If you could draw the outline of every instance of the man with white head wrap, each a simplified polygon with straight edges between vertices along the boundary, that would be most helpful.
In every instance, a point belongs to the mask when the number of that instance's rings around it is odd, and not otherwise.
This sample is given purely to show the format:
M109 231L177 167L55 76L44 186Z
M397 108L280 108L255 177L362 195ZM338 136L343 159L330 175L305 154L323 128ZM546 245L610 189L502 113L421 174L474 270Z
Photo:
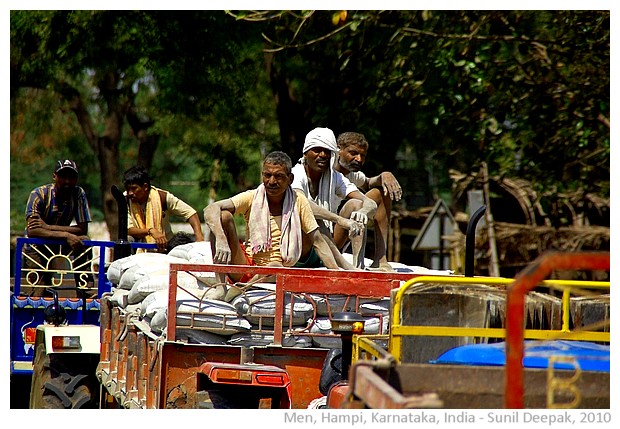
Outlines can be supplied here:
M351 238L354 266L363 268L363 256L366 227L369 218L373 217L377 207L376 203L359 191L357 187L347 179L340 172L333 170L337 149L335 134L329 128L316 128L307 134L303 149L303 157L293 169L294 180L292 184L293 189L304 194L308 198L315 216L319 222L322 233L331 239L327 243L333 243L334 256L341 266L350 268L340 253L347 240ZM344 199L346 201L338 213L340 204Z

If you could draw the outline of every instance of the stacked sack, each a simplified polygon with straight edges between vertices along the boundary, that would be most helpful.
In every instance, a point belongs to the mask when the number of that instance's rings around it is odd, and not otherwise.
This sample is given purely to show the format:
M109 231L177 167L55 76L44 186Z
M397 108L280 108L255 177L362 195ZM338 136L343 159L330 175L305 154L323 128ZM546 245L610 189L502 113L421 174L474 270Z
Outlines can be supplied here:
M273 342L273 330L275 311L275 283L254 283L242 289L236 286L219 283L214 272L189 272L179 271L177 278L177 340L194 343L245 345L267 345ZM142 319L149 323L154 333L163 334L167 325L167 314L169 290L169 269L171 263L188 264L213 264L210 242L202 241L175 246L168 254L150 253L140 253L112 262L107 271L108 280L115 285L110 301L129 311L138 313ZM370 334L384 334L388 332L390 298L364 298L342 295L298 294L286 293L282 324L287 333L283 339L283 345L293 347L340 347L340 338L331 331L331 318L335 312L355 311L365 318L364 332ZM412 267L394 267L403 270Z
M217 282L215 273L202 271L194 272L179 271L177 277L177 340L193 343L251 345L272 344L274 334L261 332L266 328L272 328L275 310L275 284L258 284L241 293L227 294L232 287ZM187 264L213 264L210 242L202 241L175 246L168 254L150 253L139 253L112 262L107 271L108 280L116 286L112 290L111 302L128 311L138 313L142 319L148 322L153 332L157 334L164 334L167 324L170 263ZM295 326L306 325L307 319L313 316L313 306L297 295L291 307L289 294L283 322L286 327L291 316ZM309 347L313 342L308 338L287 335L283 341L285 346ZM262 289L261 285L271 290Z
M316 317L309 326L309 332L316 334L324 334L312 336L313 343L317 347L333 348L340 347L340 338L325 334L333 334L331 327L331 318L335 313L349 311L353 311L361 315L364 320L364 334L384 334L388 333L390 300L389 298L362 298L346 295L307 294L307 298L313 302L316 309Z
M149 253L139 253L112 262L107 271L108 280L115 285L110 301L129 311L139 313L140 317L149 323L154 333L161 334L167 326L167 313L171 263L182 264L212 264L210 243L203 241L176 246L169 254ZM190 329L179 329L180 334L195 341L217 343L224 340L223 336L249 331L251 326L248 320L238 315L235 307L223 301L226 291L226 286L217 283L214 272L189 272L179 271L177 275L177 326L200 328L195 332L189 333Z

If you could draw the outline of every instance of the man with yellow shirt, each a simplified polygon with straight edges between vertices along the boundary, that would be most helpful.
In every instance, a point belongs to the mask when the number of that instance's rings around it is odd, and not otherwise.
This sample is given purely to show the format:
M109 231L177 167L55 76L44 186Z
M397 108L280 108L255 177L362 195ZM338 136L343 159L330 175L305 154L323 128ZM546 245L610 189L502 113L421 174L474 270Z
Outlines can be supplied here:
M196 210L169 192L151 185L149 174L143 166L134 166L127 170L122 177L128 201L128 229L127 233L137 241L143 241L157 244L159 252L166 252L168 243L174 236L170 223L170 216L178 216L190 224L194 232L196 241L203 241L204 238L199 217Z
M278 151L269 154L264 160L262 170L262 184L255 189L246 191L229 198L215 202L204 208L205 221L210 230L214 262L218 264L245 265L277 265L291 267L318 267L322 265L336 270L338 266L329 247L319 232L319 228L308 201L304 196L293 191L291 187L293 176L291 172L292 162L289 156L282 152ZM233 217L238 214L243 215L247 225L247 240L240 244ZM239 281L241 275L230 274L230 278L235 281Z

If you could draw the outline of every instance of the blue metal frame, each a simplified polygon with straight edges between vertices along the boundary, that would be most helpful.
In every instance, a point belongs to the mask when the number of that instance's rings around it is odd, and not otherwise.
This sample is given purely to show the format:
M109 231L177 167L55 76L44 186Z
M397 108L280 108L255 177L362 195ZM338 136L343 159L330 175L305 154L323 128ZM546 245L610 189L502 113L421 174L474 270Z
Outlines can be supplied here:
M52 299L39 296L21 296L22 282L23 254L24 246L32 244L45 245L61 245L67 243L62 240L56 240L19 237L17 241L15 252L15 271L14 285L10 301L10 336L11 374L32 374L32 370L15 369L15 362L32 362L34 355L33 347L25 343L22 331L27 327L36 327L44 322L43 312L46 307L52 303ZM59 304L66 310L68 324L99 324L99 300L103 294L111 290L112 284L107 280L106 271L106 248L114 248L116 243L112 241L85 240L84 245L88 247L99 247L99 270L97 276L97 298L86 301L86 311L82 311L82 298L59 298ZM155 249L157 245L149 243L130 242L132 251L139 248Z

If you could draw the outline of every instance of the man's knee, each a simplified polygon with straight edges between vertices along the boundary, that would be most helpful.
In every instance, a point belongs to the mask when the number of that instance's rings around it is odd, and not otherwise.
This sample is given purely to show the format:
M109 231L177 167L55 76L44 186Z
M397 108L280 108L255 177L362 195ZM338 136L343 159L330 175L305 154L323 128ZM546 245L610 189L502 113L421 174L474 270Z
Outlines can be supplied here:
M234 216L230 212L226 210L222 210L221 212L220 219L222 223L222 225L226 225L231 223L231 221L234 225Z
M339 213L339 215L348 219L350 217L351 213L358 210L362 208L362 201L361 201L357 199L349 199L342 207Z

